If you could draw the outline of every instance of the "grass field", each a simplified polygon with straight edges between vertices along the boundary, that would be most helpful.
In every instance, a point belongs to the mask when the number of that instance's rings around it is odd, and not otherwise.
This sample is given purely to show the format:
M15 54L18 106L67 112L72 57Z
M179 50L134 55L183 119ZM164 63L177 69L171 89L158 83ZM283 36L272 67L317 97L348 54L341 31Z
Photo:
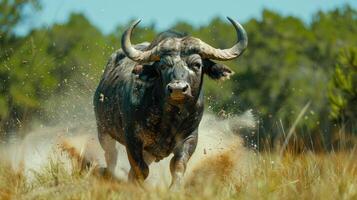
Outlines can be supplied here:
M124 181L105 180L94 175L92 169L80 172L75 161L71 163L74 170L68 170L64 163L51 159L42 170L33 173L33 177L30 182L20 170L16 172L7 162L0 162L0 199L357 199L357 151L322 154L309 153L298 155L285 155L281 157L276 153L265 153L259 154L252 152L238 152L233 148L201 160L187 176L184 191L178 192L172 192L165 186L151 186L147 184L143 187L132 185Z

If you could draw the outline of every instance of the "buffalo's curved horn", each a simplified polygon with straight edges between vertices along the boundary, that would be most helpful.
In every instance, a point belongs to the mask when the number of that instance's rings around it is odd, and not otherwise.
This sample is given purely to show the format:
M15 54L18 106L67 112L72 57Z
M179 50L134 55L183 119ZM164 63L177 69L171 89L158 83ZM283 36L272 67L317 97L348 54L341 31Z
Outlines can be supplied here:
M134 22L131 25L124 33L121 39L121 45L123 50L126 55L126 56L135 61L140 62L149 62L159 60L159 56L157 55L156 54L156 48L150 49L152 50L144 51L138 50L133 47L130 40L133 29L139 24L141 20L139 19Z
M217 49L201 41L200 42L199 48L199 52L203 57L215 60L222 60L220 61L230 60L238 57L243 53L246 48L248 44L248 37L246 32L242 26L236 21L228 17L226 18L231 22L235 29L237 34L238 40L236 44L232 47L228 49Z

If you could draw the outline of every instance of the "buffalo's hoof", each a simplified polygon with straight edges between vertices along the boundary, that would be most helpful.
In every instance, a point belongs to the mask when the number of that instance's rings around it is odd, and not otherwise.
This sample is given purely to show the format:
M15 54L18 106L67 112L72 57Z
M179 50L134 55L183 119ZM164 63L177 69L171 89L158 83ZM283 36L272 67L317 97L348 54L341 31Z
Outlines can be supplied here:
M105 167L101 167L97 169L99 176L105 179L110 180L116 180L115 176L110 171L108 168Z
M176 193L180 192L184 190L183 184L174 183L172 184L171 184L169 188L170 190L171 191Z

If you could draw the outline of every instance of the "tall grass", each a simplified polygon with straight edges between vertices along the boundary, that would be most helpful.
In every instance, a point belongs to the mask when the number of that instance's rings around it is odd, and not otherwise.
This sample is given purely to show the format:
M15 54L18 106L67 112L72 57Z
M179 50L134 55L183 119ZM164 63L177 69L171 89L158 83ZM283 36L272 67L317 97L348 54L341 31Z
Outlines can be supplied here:
M266 153L256 154L252 152L238 152L229 150L202 160L186 178L185 189L180 192L172 192L166 187L156 187L148 185L141 187L130 184L125 181L117 181L104 179L93 174L93 167L83 171L76 163L72 162L73 170L68 170L64 163L55 159L50 159L46 167L41 170L33 173L33 180L28 180L21 171L16 171L4 161L0 163L0 199L357 199L357 150L346 152L323 154L308 153L299 155L285 154L281 156L277 153ZM248 155L251 159L242 159Z

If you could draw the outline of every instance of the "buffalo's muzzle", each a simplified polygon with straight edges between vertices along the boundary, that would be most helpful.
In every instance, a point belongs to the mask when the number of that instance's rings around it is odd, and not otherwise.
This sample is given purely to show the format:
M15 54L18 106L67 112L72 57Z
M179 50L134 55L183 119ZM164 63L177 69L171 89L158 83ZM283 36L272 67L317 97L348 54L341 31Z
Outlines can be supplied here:
M187 82L183 81L181 81L175 80L177 81L173 81L167 85L167 93L169 98L174 101L183 101L186 97L190 97L191 95L191 90L190 86Z

